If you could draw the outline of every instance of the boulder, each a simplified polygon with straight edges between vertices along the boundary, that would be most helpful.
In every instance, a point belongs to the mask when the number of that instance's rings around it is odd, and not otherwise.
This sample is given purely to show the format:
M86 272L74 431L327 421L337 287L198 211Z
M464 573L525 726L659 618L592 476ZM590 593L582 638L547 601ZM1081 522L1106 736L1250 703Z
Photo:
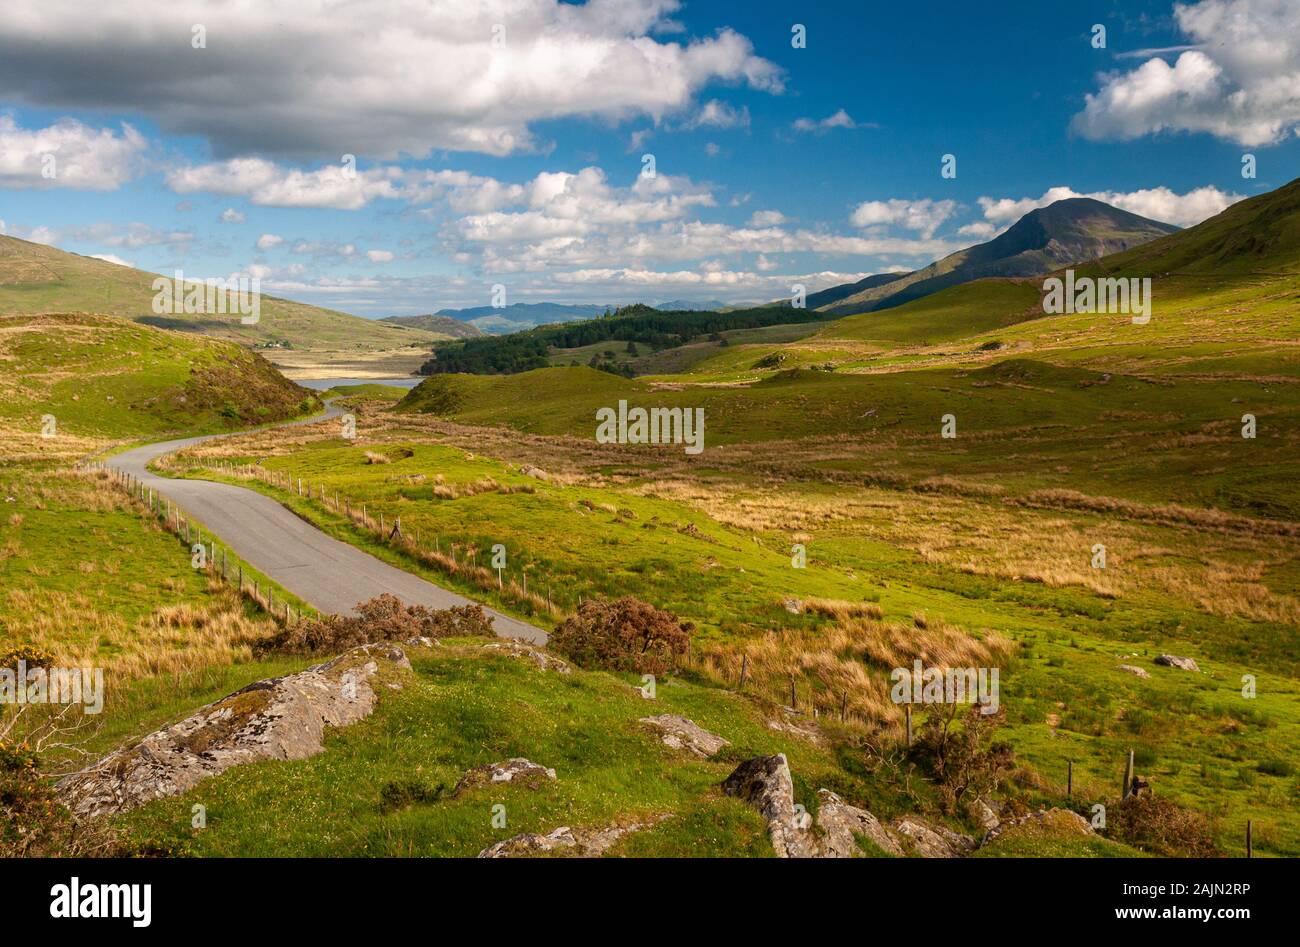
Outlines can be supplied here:
M730 742L701 728L689 719L679 716L666 714L651 717L641 718L639 722L660 735L663 743L674 749L685 750L701 758L711 757Z
M777 857L813 857L816 853L814 840L809 830L809 816L796 810L793 800L793 783L787 760L783 753L770 756L756 757L743 762L723 781L722 788L724 793L753 805L767 821L770 838Z
M579 857L599 857L625 836L656 824L666 819L668 815L661 815L649 819L608 826L596 829L573 829L566 826L560 827L545 835L526 833L501 841L481 851L477 857L486 858L518 857L556 853Z
M118 749L84 770L61 779L56 788L61 799L76 815L92 817L123 812L157 799L183 793L205 779L238 765L267 759L298 760L322 751L325 728L346 726L368 717L377 702L373 679L382 672L412 667L402 649L387 642L356 647L327 662L284 677L259 681L204 707L184 720L150 734L129 748Z
M974 839L940 825L931 825L912 816L894 821L892 825L893 832L901 838L904 846L911 854L925 858L953 858L966 856L977 847Z
M512 758L505 761L475 767L467 771L452 791L452 797L456 797L469 790L483 786L500 783L522 784L533 790L539 789L546 781L553 781L557 778L555 770L538 765L524 758Z
M1149 672L1142 667L1125 664L1121 664L1117 667L1122 671L1132 674L1140 678L1149 678Z
M1155 663L1159 665L1167 666L1194 672L1199 672L1199 668L1197 664L1193 659L1187 657L1183 657L1167 654L1161 654L1155 658Z
M818 793L819 801L817 823L823 833L817 841L817 857L845 858L860 855L861 851L856 836L865 837L881 850L896 857L901 857L905 854L898 842L888 831L882 823L866 810L847 804L836 794L826 789L820 789Z

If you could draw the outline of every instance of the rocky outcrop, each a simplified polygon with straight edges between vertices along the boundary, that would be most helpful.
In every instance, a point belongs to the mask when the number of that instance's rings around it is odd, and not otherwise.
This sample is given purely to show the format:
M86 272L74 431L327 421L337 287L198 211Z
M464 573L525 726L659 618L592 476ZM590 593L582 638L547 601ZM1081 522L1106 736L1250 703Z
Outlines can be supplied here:
M687 751L701 758L708 758L730 743L726 740L703 729L689 719L679 716L666 714L651 717L641 718L639 722L660 735L662 742L670 748Z
M363 645L324 663L289 676L258 681L207 706L182 721L155 732L130 747L117 750L85 770L66 777L56 785L59 796L74 814L90 817L124 812L153 800L186 792L203 780L238 765L269 759L298 760L321 752L326 727L344 727L370 715L376 703L375 677L397 669L410 670L410 663L401 647L383 643Z
M477 857L483 858L523 857L553 854L577 857L599 857L625 836L662 822L668 816L659 816L651 819L613 825L597 829L573 829L569 827L560 827L545 835L526 833L501 841L481 851Z
M976 848L976 841L970 837L942 826L932 825L913 817L896 820L891 827L909 854L925 858L953 858L968 855Z
M1159 665L1171 667L1194 672L1199 672L1199 668L1195 660L1188 657L1184 657L1167 654L1161 654L1155 658L1155 663Z
M741 763L723 782L722 787L724 793L753 805L767 821L770 840L778 857L813 857L817 854L813 836L809 832L810 816L796 809L793 798L793 783L787 760L783 753L770 756L756 757Z
M547 781L555 781L557 771L531 762L525 758L512 758L505 761L475 767L467 771L452 791L452 797L458 796L469 790L483 786L500 783L521 784L532 790L538 789Z
M821 736L816 724L810 719L788 708L781 708L782 719L768 719L767 724L769 729L794 735L815 744L821 744Z
M862 853L856 836L864 837L886 854L901 858L904 854L903 849L882 823L866 810L847 804L836 794L826 789L818 791L819 804L816 822L822 833L817 841L818 857L852 858Z
M508 656L532 662L541 669L564 674L571 674L571 667L563 660L538 647L517 639L505 639L483 645L485 650L500 651Z

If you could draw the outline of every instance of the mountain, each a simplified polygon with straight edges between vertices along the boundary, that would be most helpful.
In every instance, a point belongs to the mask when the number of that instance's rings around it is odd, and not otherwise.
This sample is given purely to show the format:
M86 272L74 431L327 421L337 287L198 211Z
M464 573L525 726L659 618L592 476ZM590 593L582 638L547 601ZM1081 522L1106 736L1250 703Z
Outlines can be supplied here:
M960 250L919 270L903 274L881 274L856 283L821 291L808 297L808 306L835 314L850 314L894 307L948 287L987 277L1031 277L1133 248L1176 232L1179 228L1133 214L1089 198L1071 198L1029 212L1006 231L991 241Z
M444 314L427 314L410 316L391 316L378 320L381 322L430 332L448 339L471 338L485 334L477 327Z
M593 318L604 314L612 306L596 305L545 303L516 303L502 307L484 306L456 310L444 309L436 313L473 325L484 333L498 335L522 331L546 324Z
M654 304L653 308L663 311L720 311L729 307L729 304L717 300L707 301L695 301L680 299L675 299Z
M255 325L242 325L237 315L155 314L152 305L155 294L153 284L159 275L0 234L0 314L25 314L83 312L122 316L141 324L190 332L241 343L249 347L269 347L311 351L347 352L349 356L431 344L442 336L261 294L260 319Z

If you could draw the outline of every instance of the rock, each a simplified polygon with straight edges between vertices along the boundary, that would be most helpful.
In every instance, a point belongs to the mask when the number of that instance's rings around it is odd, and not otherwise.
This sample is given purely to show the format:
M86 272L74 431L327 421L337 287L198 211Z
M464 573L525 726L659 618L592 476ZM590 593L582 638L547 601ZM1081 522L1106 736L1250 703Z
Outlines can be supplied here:
M818 793L819 803L817 822L823 833L817 843L818 857L846 858L862 854L855 836L864 836L885 853L901 858L904 854L900 845L879 820L866 810L847 804L836 794L826 789L820 789Z
M801 613L803 606L803 601L795 598L789 598L782 601L784 609L793 614L797 614Z
M1003 822L987 831L980 843L982 847L1009 832L1043 830L1058 834L1093 835L1094 831L1090 823L1076 812L1054 807L1047 810L1042 810Z
M494 844L479 853L478 858L494 858L528 856L558 852L575 857L599 857L625 836L663 821L669 816L665 814L642 820L595 829L575 830L569 827L560 827L545 835L524 833Z
M701 758L711 757L730 742L701 728L689 719L679 716L666 714L652 717L641 718L639 722L660 734L664 744L674 749L684 749Z
M756 757L741 763L722 783L723 793L738 798L754 806L767 821L770 838L777 857L813 857L816 853L814 841L808 829L809 816L794 809L793 784L787 760L783 753L770 756Z
M88 768L62 779L55 789L73 814L92 817L126 811L153 800L183 793L203 780L235 766L267 759L298 760L321 752L325 728L346 726L368 717L377 702L372 679L384 669L411 669L403 649L383 642L355 648L325 663L285 677L258 681L205 707L184 720L153 733L132 746L115 751Z
M786 708L782 708L785 720L768 720L767 725L769 729L792 734L816 744L821 744L821 736L815 724L811 721Z
M894 821L892 828L895 834L903 837L904 846L910 849L913 855L925 858L947 858L962 857L968 854L976 848L976 841L970 837L942 826L932 826L918 819L910 817Z
M1000 825L1000 818L996 810L985 799L976 799L972 806L974 814L983 829L988 832Z
M525 464L520 469L521 474L545 481L550 481L550 475L544 470L532 465Z
M505 782L520 783L536 791L546 780L556 780L556 771L533 763L525 758L512 758L503 762L488 764L470 769L457 784L451 793L452 797L458 796L464 792L482 786Z
M1155 663L1160 665L1172 667L1188 671L1199 672L1199 668L1196 662L1192 659L1187 657L1183 657L1167 654L1161 654L1155 658Z
M571 673L571 667L563 660L538 647L517 639L505 639L484 645L486 650L498 650L509 656L530 661L543 670L549 670L564 674Z
M1149 672L1142 667L1126 664L1122 664L1117 667L1123 671L1133 674L1141 678L1149 678Z

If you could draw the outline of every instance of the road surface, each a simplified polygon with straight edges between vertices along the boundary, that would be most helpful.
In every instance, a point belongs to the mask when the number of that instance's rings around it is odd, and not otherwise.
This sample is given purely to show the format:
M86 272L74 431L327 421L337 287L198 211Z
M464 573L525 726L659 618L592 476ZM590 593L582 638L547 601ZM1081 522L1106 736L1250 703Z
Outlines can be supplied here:
M210 481L159 477L148 471L148 463L161 456L202 442L232 435L220 434L160 442L129 450L107 460L107 466L130 474L204 524L216 538L252 566L324 614L351 614L357 604L388 592L405 602L439 609L475 603L466 598L380 560L348 544L330 537L270 498L249 489ZM486 608L498 635L544 644L548 636L542 629ZM325 414L281 426L310 424L338 417L342 411L330 405Z

